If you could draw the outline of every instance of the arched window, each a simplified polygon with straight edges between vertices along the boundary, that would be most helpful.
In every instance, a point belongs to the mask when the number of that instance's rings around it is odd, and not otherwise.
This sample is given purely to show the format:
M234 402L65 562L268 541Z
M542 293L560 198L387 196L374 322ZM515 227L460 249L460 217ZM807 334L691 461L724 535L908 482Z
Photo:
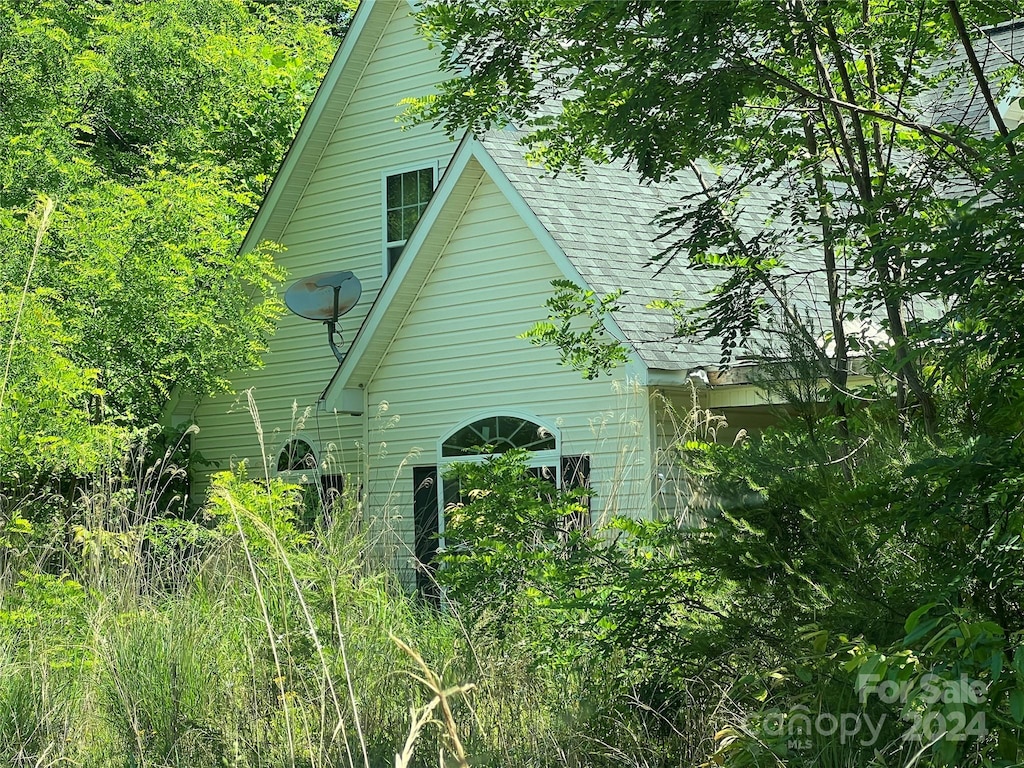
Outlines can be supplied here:
M332 461L329 451L323 461L318 460L316 453L310 442L301 438L292 438L287 441L279 452L276 464L276 471L279 478L302 488L302 505L300 513L300 521L305 530L311 530L317 517L322 514L331 512L333 507L343 496L345 487L345 477L337 463Z
M491 455L503 453L514 448L532 451L546 451L555 450L557 446L556 436L550 429L522 417L509 415L495 415L477 420L458 429L442 442L441 456L446 457L463 457L471 455Z
M299 437L288 441L281 450L278 456L276 468L278 472L301 471L314 471L317 467L317 461L312 445Z
M439 545L444 541L444 512L447 505L459 501L461 495L459 487L443 478L445 468L459 462L480 462L513 449L529 450L528 464L531 472L550 481L555 487L588 487L590 483L590 455L562 456L560 435L554 427L541 424L529 416L507 412L476 418L458 425L438 442L439 465L413 467L413 502L414 546L417 585L421 594L433 600L437 599L436 584L432 574ZM572 523L586 529L590 524L589 508Z
M476 419L458 427L440 442L440 470L442 476L446 467L462 462L478 462L513 449L529 451L528 465L532 473L558 487L561 483L560 441L554 428L543 425L526 416L507 412ZM457 483L441 478L437 489L440 513L438 529L443 537L445 507L460 500L462 493Z

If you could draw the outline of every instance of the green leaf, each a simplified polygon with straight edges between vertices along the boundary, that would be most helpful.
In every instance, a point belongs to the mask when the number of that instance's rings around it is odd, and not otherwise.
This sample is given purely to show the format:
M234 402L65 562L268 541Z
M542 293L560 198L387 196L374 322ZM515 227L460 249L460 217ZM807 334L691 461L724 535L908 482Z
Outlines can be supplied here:
M1015 687L1010 694L1010 706L1011 714L1015 722L1019 724L1024 722L1024 690Z
M906 620L904 626L905 632L909 634L916 628L921 618L939 603L933 602L922 606L912 612ZM906 642L910 642L908 639Z
M933 617L922 622L916 623L912 630L905 637L903 641L905 645L909 646L930 633L941 623L942 619L939 617Z

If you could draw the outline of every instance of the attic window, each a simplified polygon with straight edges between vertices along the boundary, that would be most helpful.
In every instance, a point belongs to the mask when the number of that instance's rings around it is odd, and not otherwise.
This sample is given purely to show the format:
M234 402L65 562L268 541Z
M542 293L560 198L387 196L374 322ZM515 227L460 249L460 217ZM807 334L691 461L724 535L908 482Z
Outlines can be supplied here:
M393 270L411 233L431 198L434 189L436 165L387 175L385 181L385 227L386 231L385 258L386 275Z
M277 464L277 472L310 470L318 467L314 451L309 443L302 439L293 439L288 441L279 453Z

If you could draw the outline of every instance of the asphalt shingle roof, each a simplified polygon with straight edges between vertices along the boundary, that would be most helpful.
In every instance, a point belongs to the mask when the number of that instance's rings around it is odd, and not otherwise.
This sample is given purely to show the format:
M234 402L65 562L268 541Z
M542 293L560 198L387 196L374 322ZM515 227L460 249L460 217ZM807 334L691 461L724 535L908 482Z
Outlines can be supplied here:
M522 132L496 129L479 139L590 287L600 294L623 290L615 320L642 359L651 368L677 371L715 365L720 357L719 341L676 338L672 313L648 307L656 299L684 298L689 306L699 305L709 297L709 292L725 278L724 273L689 267L685 258L658 261L666 242L659 239L666 227L655 222L666 208L699 197L700 186L693 176L655 185L641 183L638 175L623 164L591 165L583 176L567 173L555 175L525 162ZM936 123L960 122L977 132L991 134L987 106L970 72L963 48L958 48L939 66L950 73L946 86L921 106L924 118ZM821 329L830 328L819 251L813 242L805 242L798 251L790 247L783 258L789 273L784 289L795 309ZM735 216L744 239L756 238L786 224L784 212L791 190L782 179L780 184L748 187ZM1024 60L1024 20L993 27L974 45L985 72L990 76L1013 60ZM997 100L1024 93L1024 84L1001 84L995 93ZM755 348L773 329L767 329L750 340ZM978 191L965 183L964 197Z
M660 238L666 227L655 222L666 208L699 196L700 186L695 176L657 185L641 183L637 174L620 163L590 166L583 177L567 172L557 175L526 163L520 133L509 130L490 132L481 137L482 143L587 283L599 295L623 289L615 321L646 364L653 369L682 370L716 365L720 358L720 341L676 338L674 320L670 311L649 307L657 299L683 298L688 306L700 306L726 275L722 272L690 267L685 258L658 260L666 245ZM770 209L784 194L783 190L758 186L742 200L736 219L746 239L774 226L766 223L778 213ZM786 260L789 267L801 272L786 288L798 297L801 313L812 312L825 319L823 304L824 290L817 273L806 275L802 270L819 268L811 257L791 254Z
M931 75L944 72L946 85L935 92L933 100L923 106L932 122L961 124L980 134L993 135L994 130L985 100L971 71L966 52L958 45L946 59L932 67ZM993 96L998 106L1007 97L1024 95L1020 90L1024 82L1000 82L995 76L1015 62L1024 61L1024 19L984 30L985 34L974 42L974 49L982 69L993 85Z

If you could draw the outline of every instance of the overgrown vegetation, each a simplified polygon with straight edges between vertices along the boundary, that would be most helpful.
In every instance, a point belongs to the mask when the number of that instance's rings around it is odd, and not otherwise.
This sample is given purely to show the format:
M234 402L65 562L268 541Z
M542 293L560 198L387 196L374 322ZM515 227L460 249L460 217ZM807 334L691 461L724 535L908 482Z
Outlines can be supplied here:
M787 406L779 426L730 447L702 434L682 436L678 453L699 498L715 499L699 526L614 520L604 537L579 541L535 537L539 515L512 493L467 504L465 520L489 509L517 509L518 528L474 557L453 553L443 574L465 594L467 579L488 589L495 573L518 574L519 617L559 616L554 634L600 658L619 658L636 694L618 690L621 705L665 723L668 765L686 751L676 741L697 700L714 702L705 723L719 732L690 759L730 765L1020 765L1024 699L1022 538L1020 313L1015 311L1024 254L1020 247L1020 130L1006 124L996 95L1023 75L1018 55L988 38L987 26L1020 18L1018 2L590 2L567 14L561 2L463 3L436 0L419 14L427 33L461 69L437 94L413 104L413 118L480 130L514 120L534 158L556 173L585 170L590 162L627 162L644 181L690 178L696 191L664 212L663 259L681 259L694 269L720 269L725 278L709 297L666 296L657 305L676 314L679 335L720 339L725 362L739 350L760 362L764 386ZM613 302L560 283L549 321L531 332L589 377L614 361L613 346L592 334ZM516 458L503 456L480 487L508 488ZM855 363L874 383L851 391Z
M297 489L237 470L220 476L200 516L182 515L174 441L158 427L168 392L181 385L200 395L224 388L226 371L255 364L276 316L271 248L235 253L246 225L319 79L350 6L343 2L204 0L127 3L0 0L0 343L0 758L11 765L146 766L584 766L1011 766L1024 764L1024 473L1020 289L1023 161L1005 124L992 139L920 114L922 100L965 76L978 85L1019 74L1019 60L1001 74L928 68L984 25L1017 8L952 2L886 3L591 3L572 15L559 3L503 3L479 17L480 3L437 3L421 18L469 76L421 106L422 114L460 127L516 117L527 123L560 87L575 95L562 115L540 117L538 157L559 170L591 160L629 159L651 180L695 170L693 155L735 164L743 174L710 178L699 196L666 213L667 257L729 271L723 290L694 312L666 296L684 331L724 336L727 354L773 316L787 343L762 361L763 386L788 402L778 427L729 445L717 442L712 418L690 417L674 448L702 513L699 524L615 519L594 533L579 525L590 489L553 490L517 451L457 469L464 502L447 510L441 609L419 602L370 561L352 497L307 511ZM615 300L559 283L550 323L532 332L590 378L625 358L602 325ZM751 240L729 215L748 189L781 180L793 185L784 226ZM796 243L814 255L827 307L821 328L800 313L779 276ZM850 321L877 321L892 343L871 346L848 333ZM874 383L850 391L851 359L859 357ZM915 297L939 299L944 311L914 317Z
M956 448L938 448L924 437L908 442L895 425L891 406L881 403L851 412L849 428L861 446L843 462L832 459L845 445L826 412L809 409L798 418L734 445L718 444L707 430L679 435L679 451L703 497L719 499L697 527L680 527L677 521L612 520L597 536L578 536L565 530L578 494L554 495L530 474L523 456L512 452L460 471L466 505L450 512L446 537L453 541L438 577L469 616L500 616L497 632L532 624L533 653L547 668L601 660L613 708L622 718L646 718L660 754L647 764L686 765L711 760L727 765L1018 765L1024 710L1020 551L1024 521L1016 434L943 434Z
M4 352L0 383L0 495L12 500L46 494L69 498L68 486L119 461L127 438L135 430L151 430L161 422L170 391L181 386L199 395L224 389L226 372L255 366L280 310L273 287L282 277L267 246L238 254L241 238L317 86L337 41L329 32L349 5L340 2L248 3L238 0L165 1L141 3L50 0L38 4L7 0L0 2L0 265L0 336Z
M244 469L218 475L205 520L167 520L151 502L154 488L170 478L151 472L140 486L111 485L93 499L92 516L68 543L10 534L5 538L0 643L4 649L0 686L0 760L12 765L151 766L400 766L437 765L439 750L448 765L620 765L620 727L634 747L646 749L629 719L611 718L606 675L589 662L568 666L537 664L532 625L495 617L439 611L409 595L390 573L374 569L350 498L320 510L312 530L299 528L301 492L278 481L254 483ZM485 626L499 618L503 625L500 640ZM65 564L60 573L38 567L54 560Z

